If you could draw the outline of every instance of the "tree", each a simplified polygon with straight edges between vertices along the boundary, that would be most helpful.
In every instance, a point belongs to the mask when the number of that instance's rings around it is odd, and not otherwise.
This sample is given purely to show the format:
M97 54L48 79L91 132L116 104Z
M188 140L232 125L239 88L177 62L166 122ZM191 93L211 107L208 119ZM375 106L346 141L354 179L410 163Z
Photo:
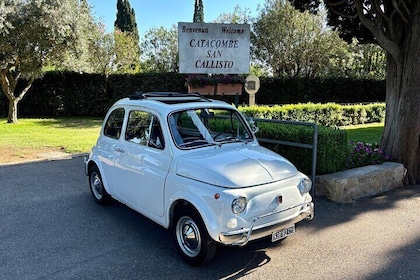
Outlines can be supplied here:
M178 38L177 28L174 26L169 30L162 27L158 28L153 28L146 32L144 36L144 39L141 44L142 56L141 55L142 67L146 72L156 72L160 73L167 72L178 72L178 46L177 42Z
M92 34L92 40L89 46L89 51L91 55L90 63L92 68L95 73L101 73L104 77L104 83L102 87L103 92L106 96L107 92L108 79L112 72L117 72L116 53L114 35L111 33L105 33L105 27L102 23L98 23L98 28Z
M360 0L344 1L324 0L329 12L328 22L338 30L341 36L347 40L357 38L361 43L374 42L384 49L387 55L386 84L386 114L384 130L381 143L381 147L389 156L391 160L402 163L407 169L407 174L405 180L406 185L420 183L420 100L419 96L420 82L420 1L414 0ZM314 1L301 1L308 3Z
M13 29L13 26L10 20L10 15L11 15L17 11L17 9L19 2L15 0L10 0L8 1L4 1L0 2L0 34L1 36L5 36L10 33L9 32L10 29Z
M77 0L59 0L55 1L41 0L4 0L1 5L5 8L2 12L2 25L7 28L0 32L0 82L2 91L7 97L9 101L9 110L7 120L10 123L17 123L17 108L19 103L31 87L35 78L42 75L42 68L45 64L47 60L55 58L59 59L66 50L73 47L77 37L73 31L78 23L73 16L79 4ZM28 81L21 91L17 93L17 83L23 79Z
M195 0L195 5L193 18L193 22L204 22L204 9L202 0Z
M138 44L139 39L138 30L136 21L135 16L135 12L134 10L131 6L129 0L118 0L117 3L117 10L116 19L114 25L115 29L117 29L123 32L131 34L133 37L137 42Z
M218 16L219 17L214 20L215 23L220 23L239 24L251 24L253 20L251 16L251 10L248 8L244 8L244 9L239 6L235 6L234 11L230 13L223 13Z
M135 73L139 72L139 61L140 63L139 57L140 49L138 44L138 40L136 40L132 35L131 37L130 33L123 32L118 29L114 31L115 53L116 57L115 61L116 65L116 73Z
M114 35L114 39L116 46L116 52L118 67L118 72L123 73L138 72L139 68L139 61L140 51L138 30L135 17L135 13L128 0L117 0L117 11L116 20L114 24L115 30Z
M96 71L92 64L91 44L95 44L96 34L100 33L102 28L102 23L98 24L93 17L90 6L85 0L81 0L76 8L77 12L72 14L78 24L74 27L73 31L76 36L76 41L73 48L68 48L60 59L55 58L53 59L48 59L47 66L43 67L45 71L49 71L53 70L57 71L69 71L91 73Z
M306 77L311 78L320 76L328 70L332 58L341 56L342 49L345 48L345 42L340 39L337 34L323 27L323 20L322 16L317 16L307 12L301 13L288 3L281 0L267 0L257 19L252 26L251 39L252 45L251 47L255 60L260 62L262 65L270 68L273 75L287 77Z

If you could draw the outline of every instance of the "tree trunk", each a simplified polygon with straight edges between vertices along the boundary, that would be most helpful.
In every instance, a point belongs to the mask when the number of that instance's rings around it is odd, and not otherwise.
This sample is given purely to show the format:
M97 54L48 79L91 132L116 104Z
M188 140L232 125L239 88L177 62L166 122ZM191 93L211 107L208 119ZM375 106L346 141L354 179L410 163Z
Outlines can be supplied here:
M401 57L395 58L388 54L387 62L386 91L386 111L385 126L381 145L386 154L390 157L390 160L402 163L407 169L407 173L404 184L420 184L420 29L420 25L414 23L412 31L401 48Z
M14 123L14 124L18 122L18 104L31 87L34 81L34 76L30 77L28 83L18 96L15 95L16 86L19 80L20 75L18 75L15 78L9 71L11 67L5 69L1 69L0 74L0 85L2 89L9 101L9 106L7 122L10 123Z
M10 123L16 124L18 121L17 113L18 105L18 101L15 99L9 99L9 108L7 122Z

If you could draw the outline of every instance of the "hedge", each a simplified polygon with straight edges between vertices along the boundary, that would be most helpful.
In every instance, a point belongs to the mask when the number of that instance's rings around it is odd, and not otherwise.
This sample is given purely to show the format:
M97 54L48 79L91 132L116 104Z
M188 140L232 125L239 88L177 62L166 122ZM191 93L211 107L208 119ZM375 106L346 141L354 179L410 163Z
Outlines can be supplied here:
M318 126L317 164L316 171L317 175L335 172L346 169L346 159L348 151L348 146L347 131L329 127ZM255 135L260 138L277 139L284 141L296 142L307 144L312 144L313 128L295 125L260 122L258 125L259 130ZM261 145L274 151L282 155L292 162L299 170L309 175L311 174L312 154L311 149L261 142Z
M145 73L133 75L110 75L106 80L103 75L68 72L47 72L42 79L37 79L28 93L19 104L19 116L36 116L40 117L53 116L103 116L110 105L120 98L125 97L137 91L175 91L182 92L186 91L185 83L187 75L176 73ZM385 81L381 80L319 79L312 80L297 78L286 79L280 78L261 77L261 87L256 96L256 103L261 104L268 104L273 105L299 103L348 103L385 102ZM4 94L0 93L0 116L6 116L8 109L8 101ZM235 103L235 96L212 97L218 99L222 99L230 103ZM239 104L248 104L248 95L244 92L239 98ZM19 81L18 90L25 86L25 81Z
M259 118L285 120L308 122L313 122L323 126L340 126L378 122L383 122L385 118L385 103L374 103L365 105L361 104L351 105L341 105L333 103L319 104L308 103L304 104L267 106L243 106L239 108L245 115L255 118Z
M313 102L314 103L326 103L330 102L339 103L360 103L385 102L386 87L385 80L359 79L337 78L314 79L298 78L261 77L260 79L261 87L259 91L256 95L256 100L257 104L265 104L269 105L280 104L303 103Z

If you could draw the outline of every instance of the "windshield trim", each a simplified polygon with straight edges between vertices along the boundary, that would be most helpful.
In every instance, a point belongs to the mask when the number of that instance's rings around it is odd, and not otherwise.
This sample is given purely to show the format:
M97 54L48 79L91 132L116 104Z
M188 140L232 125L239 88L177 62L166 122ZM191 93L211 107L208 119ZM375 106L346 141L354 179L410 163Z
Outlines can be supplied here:
M167 118L169 129L174 145L181 150L188 150L207 147L216 145L221 146L227 144L239 143L239 142L247 144L248 143L254 141L254 136L247 123L240 112L236 108L232 108L213 106L199 106L191 108L187 108L173 111L168 114ZM235 121L239 121L241 130L244 137L235 137L232 133L232 137L226 137L219 141L217 141L204 124L201 118L195 113L198 109L207 112L215 110L219 110L229 112L229 116L219 115L210 114L209 118L217 117L219 119L232 119L230 116L235 116ZM180 116L181 112L185 112L191 119L197 129L195 133L199 132L200 135L194 135L196 139L191 138L187 144L202 143L201 145L185 146L184 139L181 135L180 129L177 123L179 121L174 117L178 112ZM187 139L188 137L183 136Z

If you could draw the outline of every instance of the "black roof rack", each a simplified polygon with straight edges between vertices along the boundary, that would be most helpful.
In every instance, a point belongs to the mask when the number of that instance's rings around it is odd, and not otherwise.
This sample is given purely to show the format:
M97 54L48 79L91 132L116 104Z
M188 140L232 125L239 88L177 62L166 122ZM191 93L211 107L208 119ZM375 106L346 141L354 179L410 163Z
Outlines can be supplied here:
M160 101L168 103L173 103L197 101L211 101L210 99L203 97L200 93L196 92L187 93L171 92L136 92L130 96L128 97L132 100L150 99L153 100ZM178 101L179 102L174 102L174 101Z

